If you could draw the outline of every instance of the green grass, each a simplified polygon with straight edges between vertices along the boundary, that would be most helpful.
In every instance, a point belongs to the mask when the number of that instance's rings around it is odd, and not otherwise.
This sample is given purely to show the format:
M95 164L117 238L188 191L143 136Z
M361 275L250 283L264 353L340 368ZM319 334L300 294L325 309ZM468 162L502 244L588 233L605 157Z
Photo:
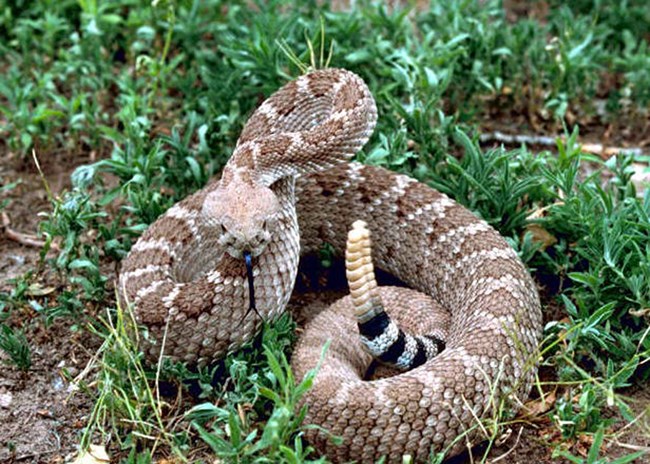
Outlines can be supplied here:
M5 364L14 365L22 371L27 372L31 366L31 352L29 344L23 333L20 331L15 330L4 324L0 324L0 349L8 356L8 360L3 360Z
M409 174L445 192L495 226L511 243L539 282L545 306L562 308L565 318L547 324L542 363L556 373L552 383L567 392L548 414L568 444L579 434L593 434L595 444L609 433L605 409L616 406L627 419L631 413L619 393L624 387L648 381L650 346L646 315L650 302L650 192L638 192L631 180L632 156L622 154L605 161L581 152L578 126L640 127L650 108L650 14L644 0L553 2L545 19L522 17L510 23L500 2L433 1L426 11L392 10L364 0L351 12L338 12L312 1L231 2L207 0L97 2L90 0L0 2L0 147L29 162L33 150L42 166L95 151L98 161L76 167L68 191L48 195L53 207L39 225L46 242L40 267L14 283L12 290L0 294L0 321L8 324L29 309L40 315L32 323L68 320L76 327L90 327L104 342L97 359L97 378L86 383L97 402L83 443L97 436L110 437L129 462L149 462L153 451L188 459L201 441L218 455L246 462L306 462L314 458L300 438L299 396L309 384L293 378L285 362L293 330L287 319L266 330L256 345L228 358L215 372L196 372L181 366L166 366L158 373L143 368L129 312L113 303L112 272L145 228L175 202L203 186L223 166L249 113L267 96L302 70L300 63L326 62L355 71L366 80L377 100L380 124L358 160ZM566 134L553 151L482 149L477 142L481 130L491 119L516 120L518 115L528 122L519 132L552 131ZM186 381L199 386L201 405L176 410L157 395L154 379L161 376L187 391ZM62 284L56 296L40 297L28 291L43 271L55 271ZM14 179L2 179L0 209L6 208ZM495 416L485 436L496 440L503 420ZM25 363L25 340L7 345ZM596 450L586 462L601 462ZM61 251L45 255L55 242ZM536 389L552 387L541 380ZM538 239L541 228L548 240Z

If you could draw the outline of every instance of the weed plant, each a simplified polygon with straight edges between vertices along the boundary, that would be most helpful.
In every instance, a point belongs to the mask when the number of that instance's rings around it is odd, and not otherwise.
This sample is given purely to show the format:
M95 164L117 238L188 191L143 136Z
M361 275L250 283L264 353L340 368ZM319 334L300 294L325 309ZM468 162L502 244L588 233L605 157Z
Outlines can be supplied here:
M2 360L7 364L12 364L22 371L27 372L32 365L30 347L24 335L21 331L15 330L4 324L0 324L0 349L8 356L8 360Z

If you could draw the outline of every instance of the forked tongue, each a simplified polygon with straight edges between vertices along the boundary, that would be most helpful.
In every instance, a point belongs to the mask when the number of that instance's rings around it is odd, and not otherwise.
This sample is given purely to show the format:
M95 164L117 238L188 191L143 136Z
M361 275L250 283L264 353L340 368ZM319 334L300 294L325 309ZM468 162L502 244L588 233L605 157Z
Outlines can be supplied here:
M249 292L249 306L247 314L251 311L255 311L255 313L259 315L256 308L255 301L254 278L253 274L253 270L252 257L249 251L244 251L243 254L245 261L247 273Z

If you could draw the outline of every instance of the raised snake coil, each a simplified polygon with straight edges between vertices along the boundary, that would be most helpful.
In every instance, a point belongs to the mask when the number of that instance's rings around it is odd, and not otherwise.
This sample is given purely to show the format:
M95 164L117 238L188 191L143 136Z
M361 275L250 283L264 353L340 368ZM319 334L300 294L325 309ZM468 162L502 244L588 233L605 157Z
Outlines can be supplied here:
M527 396L535 373L536 352L541 331L541 309L535 285L514 251L492 228L444 195L408 177L379 168L346 162L365 144L374 127L376 116L375 102L361 79L344 69L319 70L293 80L265 101L250 118L220 179L175 205L146 230L122 264L119 283L123 301L135 303L137 320L148 326L153 343L145 347L148 359L157 360L162 348L170 358L204 365L237 348L256 333L262 320L249 309L246 269L238 251L240 245L255 249L254 269L257 312L266 319L284 312L295 281L299 255L318 252L326 242L342 253L351 223L363 219L373 233L373 258L376 265L432 299L388 295L383 303L398 322L414 332L434 330L439 320L430 315L431 299L450 315L445 349L438 357L413 370L388 378L370 381L362 380L370 360L358 339L353 310L345 299L314 319L299 340L291 364L298 378L318 363L325 340L333 339L325 361L306 400L309 406L307 423L314 423L345 439L341 446L336 446L323 434L311 429L306 437L333 460L373 462L385 454L391 463L410 453L418 462L446 447L506 397L514 407ZM452 454L465 446L463 439L452 446Z

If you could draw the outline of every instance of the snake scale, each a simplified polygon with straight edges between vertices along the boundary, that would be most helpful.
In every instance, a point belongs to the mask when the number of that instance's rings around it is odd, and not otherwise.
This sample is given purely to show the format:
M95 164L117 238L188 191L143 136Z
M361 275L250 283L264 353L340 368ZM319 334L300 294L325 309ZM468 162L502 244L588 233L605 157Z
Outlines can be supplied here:
M400 290L382 289L385 308L403 328L415 332L435 333L441 310L448 314L445 330L446 347L439 355L416 368L395 376L371 380L363 379L371 359L361 344L349 296L311 320L300 338L291 361L297 379L318 364L325 341L332 340L324 362L305 400L309 407L306 422L322 426L305 432L309 442L334 461L372 462L385 455L389 462L400 462L406 453L419 462L447 447L455 454L466 445L462 435L473 436L477 420L488 415L503 398L514 410L527 395L533 380L542 319L536 286L516 254L493 228L441 193L406 176L348 161L367 141L378 118L374 100L362 79L343 69L316 70L286 84L257 108L246 124L220 179L173 206L144 232L122 264L119 283L121 300L134 304L138 321L148 327L151 341L144 347L149 360L157 360L162 352L171 359L204 366L238 347L257 333L263 319L273 318L285 310L295 282L300 255L318 252L326 243L342 254L351 222L363 219L373 234L372 257L375 265L404 282L416 294L404 294ZM342 445L335 445L323 430L343 438ZM249 307L254 289L255 311ZM246 273L252 269L252 289Z

